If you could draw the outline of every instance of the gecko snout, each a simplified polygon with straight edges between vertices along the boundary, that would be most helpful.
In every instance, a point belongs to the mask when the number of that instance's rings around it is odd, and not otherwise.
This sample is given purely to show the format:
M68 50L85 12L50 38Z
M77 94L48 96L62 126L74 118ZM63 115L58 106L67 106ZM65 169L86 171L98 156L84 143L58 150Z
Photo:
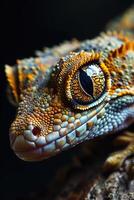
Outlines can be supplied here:
M45 146L46 142L45 136L42 136L41 133L42 130L41 129L39 126L35 126L31 124L29 124L25 130L24 130L22 134L15 135L14 131L12 131L12 127L11 126L10 139L10 144L13 150L18 157L24 160L32 161L37 160L41 160L42 151L42 147Z

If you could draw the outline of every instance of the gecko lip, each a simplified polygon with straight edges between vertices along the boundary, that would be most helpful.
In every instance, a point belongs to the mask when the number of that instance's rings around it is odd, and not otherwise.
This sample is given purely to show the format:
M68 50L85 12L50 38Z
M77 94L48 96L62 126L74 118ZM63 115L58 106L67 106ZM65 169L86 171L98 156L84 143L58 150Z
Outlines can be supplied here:
M47 144L46 145L46 140L44 136L38 136L40 137L33 136L32 131L31 134L29 130L25 130L23 135L14 136L11 132L10 135L10 143L13 150L17 156L23 160L31 161L38 160L42 160L45 156L46 158L49 156L50 152L50 148L48 150L48 154L47 151L45 152L45 149L49 148L48 147L48 145L50 146L50 144ZM47 154L45 155L44 155L43 151ZM43 154L43 158L42 157Z
M77 132L76 130L74 130L61 137L60 136L58 131L56 132L51 133L45 136L34 136L31 130L28 129L24 131L23 135L20 135L16 136L12 133L10 133L10 143L13 150L18 157L23 160L28 161L37 161L45 159L56 154L62 150L68 149L71 146L73 146L77 144L78 143L82 142L84 138L88 137L89 131L88 129L87 131L87 126L85 122L81 127L77 128ZM96 116L95 119L96 121Z
M56 149L55 140L59 137L59 133L58 135L54 132L45 136L39 135L37 134L40 134L41 130L39 127L35 126L31 123L27 126L27 128L28 129L24 130L23 134L17 135L15 135L11 130L10 135L10 143L11 147L17 156L23 160L29 161L33 161L40 160L50 157L51 155L56 153L58 150Z
M56 154L62 150L65 150L72 146L74 146L79 143L80 143L87 138L90 137L90 132L88 129L87 123L85 123L78 127L77 129L67 133L66 135L60 136L58 131L47 134L49 135L43 136L34 136L31 130L28 129L24 131L23 135L14 136L14 134L10 132L10 143L13 150L18 157L23 160L28 161L37 161L45 159L52 156ZM97 118L96 117L96 116L89 120L90 121L89 125L95 123Z
M68 132L62 130L67 128L62 128L58 131L54 131L44 136L39 135L37 134L36 136L34 129L36 127L36 134L39 130L36 126L29 124L26 129L21 135L15 136L14 132L10 131L10 141L11 147L17 156L21 159L27 161L37 161L45 159L52 156L77 144L82 142L83 141L92 137L92 129L95 125L97 122L97 117L96 113L99 113L98 117L100 117L104 111L103 106L104 108L104 105L100 105L97 110L93 110L90 114L89 120L87 120L87 117L82 118L82 123L73 130L68 131Z

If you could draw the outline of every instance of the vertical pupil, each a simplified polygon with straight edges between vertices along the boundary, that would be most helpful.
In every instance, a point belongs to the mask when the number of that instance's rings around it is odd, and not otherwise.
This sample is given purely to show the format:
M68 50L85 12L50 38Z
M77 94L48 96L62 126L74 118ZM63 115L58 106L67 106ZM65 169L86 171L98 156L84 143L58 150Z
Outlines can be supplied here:
M79 71L79 75L80 83L82 87L85 92L93 97L93 83L90 77L91 76L88 76L86 72L84 70L80 69Z

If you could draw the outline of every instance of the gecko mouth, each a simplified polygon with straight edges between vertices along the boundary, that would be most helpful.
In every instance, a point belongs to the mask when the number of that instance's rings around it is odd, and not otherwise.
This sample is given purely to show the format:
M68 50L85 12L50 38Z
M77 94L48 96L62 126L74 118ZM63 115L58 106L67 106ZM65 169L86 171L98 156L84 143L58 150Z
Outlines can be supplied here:
M98 109L97 109L91 113L90 114L90 119L79 126L74 130L70 130L69 132L64 134L61 136L59 132L57 131L47 134L49 135L41 136L37 136L40 131L38 127L32 125L32 124L28 125L27 129L21 135L15 136L15 134L11 132L10 135L10 141L11 147L15 153L20 159L28 161L37 161L45 159L54 155L64 150L74 146L77 144L82 142L87 139L91 138L92 127L93 128L97 122L97 117L96 112L98 113L98 117L102 115L104 105L100 105Z
M134 121L134 104L133 106L134 99L129 97L127 98L129 99L125 98L125 102L130 104L130 108L124 109L116 110L116 106L118 101L118 106L121 99L117 99L117 102L110 105L110 109L109 110L109 105L104 104L99 107L96 112L94 110L93 113L95 114L90 115L90 119L82 124L78 127L77 127L73 130L61 136L58 131L56 131L44 136L38 136L37 132L38 133L40 132L39 128L36 127L36 128L32 125L28 126L27 130L25 130L23 134L16 136L11 131L10 136L10 143L13 150L18 157L23 160L28 161L37 161L45 159L54 155L62 151L72 147L86 140L87 140L115 131L119 131L119 129L123 129ZM104 128L100 125L104 123L102 117L105 112L105 120L108 126ZM113 113L110 119L107 119L107 114L109 117L108 113L112 113L113 111ZM125 120L130 120L126 122L125 124ZM116 119L116 124L115 122Z
M11 142L13 143L11 145L12 148L17 156L21 159L27 161L33 161L42 160L49 157L56 151L55 147L55 143L54 141L48 144L47 145L46 140L44 136L40 136L33 141L32 141L27 138L26 140L25 134L23 135L18 135L14 140L14 142L12 142L12 138L12 136L10 136L10 144Z
M61 151L62 151L74 146L79 143L87 139L89 139L89 134L91 130L91 128L89 131L89 125L90 123L91 127L95 124L97 120L96 116L92 118L92 119L88 121L88 125L87 126L87 122L82 125L75 130L72 131L68 133L64 136L60 137L58 132L54 132L49 134L46 136L37 136L33 135L32 131L28 130L25 130L23 135L13 136L12 132L11 134L10 132L10 143L13 150L18 157L23 160L28 161L37 161L45 159L54 155Z

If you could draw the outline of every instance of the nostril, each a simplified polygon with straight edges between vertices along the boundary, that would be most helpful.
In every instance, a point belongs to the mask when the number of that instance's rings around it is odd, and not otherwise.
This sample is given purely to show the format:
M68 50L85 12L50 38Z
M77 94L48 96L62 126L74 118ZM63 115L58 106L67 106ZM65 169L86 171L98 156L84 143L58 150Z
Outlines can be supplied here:
M41 129L39 127L35 126L32 131L33 135L37 136L40 135Z

